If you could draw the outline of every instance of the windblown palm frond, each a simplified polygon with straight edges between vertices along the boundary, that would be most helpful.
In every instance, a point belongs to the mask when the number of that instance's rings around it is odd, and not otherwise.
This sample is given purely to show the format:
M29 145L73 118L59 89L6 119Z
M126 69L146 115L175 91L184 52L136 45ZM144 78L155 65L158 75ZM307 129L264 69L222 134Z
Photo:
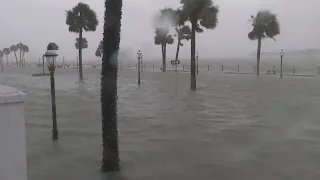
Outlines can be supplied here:
M89 6L89 5L82 3L80 3L78 4L70 10L67 10L66 13L66 23L69 27L69 31L72 32L79 33L80 31L80 29L82 29L86 31L95 31L97 27L98 23L97 15L96 14Z
M270 11L259 11L256 16L253 16L252 14L251 19L253 28L251 32L249 32L248 37L251 40L255 40L259 38L259 37L264 38L270 38L275 39L273 38L279 34L280 34L280 26L276 15L271 13Z
M4 48L3 51L6 55L9 55L10 53L10 49L8 48Z

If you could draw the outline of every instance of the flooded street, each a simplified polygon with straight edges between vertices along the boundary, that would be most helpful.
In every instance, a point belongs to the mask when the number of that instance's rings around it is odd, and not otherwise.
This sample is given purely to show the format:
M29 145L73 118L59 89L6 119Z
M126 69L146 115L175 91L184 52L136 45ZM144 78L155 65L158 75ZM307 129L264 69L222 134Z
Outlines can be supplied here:
M315 180L320 178L320 78L286 77L282 80L277 76L268 76L213 74L200 73L197 79L198 88L196 92L190 91L190 77L188 73L176 73L142 72L141 87L137 86L137 71L119 71L118 90L118 113L120 153L122 171L117 177L108 179L139 180L172 180L176 179L187 180L293 180ZM28 180L102 180L100 169L102 152L101 147L100 69L84 69L85 83L78 83L77 69L57 69L56 76L57 119L60 139L56 142L51 141L51 109L49 76L31 77L32 73L42 72L41 68L9 68L0 74L0 83L14 87L27 93L26 113L27 137Z

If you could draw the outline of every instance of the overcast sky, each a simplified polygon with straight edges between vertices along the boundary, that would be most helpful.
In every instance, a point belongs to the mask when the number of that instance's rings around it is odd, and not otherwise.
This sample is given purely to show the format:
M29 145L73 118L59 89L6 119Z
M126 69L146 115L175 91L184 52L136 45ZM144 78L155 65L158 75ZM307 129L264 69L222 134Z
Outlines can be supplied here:
M278 51L282 48L286 50L297 49L316 48L320 48L320 38L319 31L320 21L319 0L216 0L214 1L219 7L220 11L218 17L219 22L217 28L213 30L207 30L202 34L197 34L196 40L198 49L201 57L223 57L246 56L256 50L257 42L248 40L247 35L251 27L248 21L251 14L255 14L258 10L263 9L270 10L278 15L281 27L281 35L276 37L277 41L269 40L264 40L262 45L263 51ZM37 59L43 54L48 43L52 41L57 43L60 47L59 52L59 57L65 56L68 59L75 59L77 52L74 45L77 34L68 32L68 28L65 22L65 11L71 8L79 2L78 0L0 0L0 7L1 26L0 33L0 48L8 47L13 44L21 42L29 46L30 52L28 55L28 60ZM159 9L166 7L170 7L175 8L180 6L180 0L124 0L123 7L122 32L121 37L121 51L133 56L139 47L143 51L145 59L157 58L161 58L161 48L154 45L154 30L152 26L152 18ZM84 35L88 40L89 48L84 50L83 54L85 60L97 59L94 55L97 45L102 38L103 26L104 4L104 0L84 0L80 1L89 4L92 9L96 11L99 19L99 26L96 32L85 32ZM190 42L187 42L185 46L181 49L181 57L186 58L190 57ZM168 46L168 58L174 58L176 47L176 42L172 45Z

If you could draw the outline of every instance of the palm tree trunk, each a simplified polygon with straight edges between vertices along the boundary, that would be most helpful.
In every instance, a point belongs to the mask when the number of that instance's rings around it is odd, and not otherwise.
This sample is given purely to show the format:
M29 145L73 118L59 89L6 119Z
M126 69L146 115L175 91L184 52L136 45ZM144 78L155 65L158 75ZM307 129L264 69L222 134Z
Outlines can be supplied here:
M117 118L117 76L118 78L117 69L117 65L115 65L118 59L118 55L120 40L120 35L122 12L122 0L106 0L105 3L104 33L103 46L104 50L103 51L101 78L101 99L102 121L102 129L103 151L102 166L101 168L103 172L118 171L120 170L119 159L118 141ZM108 22L114 22L112 23L106 23Z
M8 55L6 53L6 63L8 67Z
M19 65L16 53L16 51L14 51L14 53L16 60L16 65L18 66Z
M19 51L20 56L19 54L20 59L19 63L20 61L20 66L22 66L21 53L21 48Z
M166 59L165 54L165 44L162 43L161 45L162 53L162 72L165 72L166 68L166 62L165 64L166 60L165 57Z
M175 60L176 64L175 65L175 71L177 71L177 65L178 67L177 61L178 61L180 46L181 40L182 39L178 38L177 48Z
M1 70L3 73L3 57L0 57L1 63Z
M257 68L256 72L257 76L259 76L260 66L259 68L260 62L261 48L261 42L262 38L260 37L259 36L258 41L257 56Z
M83 31L81 27L79 34L79 77L80 81L83 81L82 64L82 31ZM80 15L81 17L81 14Z
M196 71L195 62L195 45L196 47L195 40L195 36L196 36L195 32L196 24L196 20L193 20L192 22L192 26L191 43L191 78L190 76L191 80L191 90L196 90L196 80L195 69Z
M164 48L163 55L164 53L163 64L163 72L166 72L166 44L164 44Z
M177 47L175 60L177 61L178 60L180 47L181 39L178 39Z
M22 65L25 66L25 59L24 58L25 52L23 50L22 55Z

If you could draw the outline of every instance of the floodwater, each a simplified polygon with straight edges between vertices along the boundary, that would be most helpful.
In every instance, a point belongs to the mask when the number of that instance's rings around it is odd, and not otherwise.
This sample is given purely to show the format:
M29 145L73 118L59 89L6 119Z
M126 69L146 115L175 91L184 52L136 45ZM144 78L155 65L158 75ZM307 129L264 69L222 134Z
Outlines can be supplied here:
M191 180L303 180L316 180L320 178L320 78L292 77L287 76L281 79L277 76L268 76L213 74L200 73L197 80L198 88L196 92L190 91L189 73L176 73L142 72L141 87L137 86L136 71L119 71L118 92L119 97L118 112L120 151L122 171L107 178L116 180L172 180L176 179ZM98 68L84 70L85 83L78 83L77 69L57 69L56 80L57 115L60 139L56 142L51 141L51 110L49 77L31 77L32 73L41 72L41 68L5 68L5 72L0 74L0 83L18 88L28 94L26 106L28 180L96 180L107 179L100 173L101 153L100 76Z

